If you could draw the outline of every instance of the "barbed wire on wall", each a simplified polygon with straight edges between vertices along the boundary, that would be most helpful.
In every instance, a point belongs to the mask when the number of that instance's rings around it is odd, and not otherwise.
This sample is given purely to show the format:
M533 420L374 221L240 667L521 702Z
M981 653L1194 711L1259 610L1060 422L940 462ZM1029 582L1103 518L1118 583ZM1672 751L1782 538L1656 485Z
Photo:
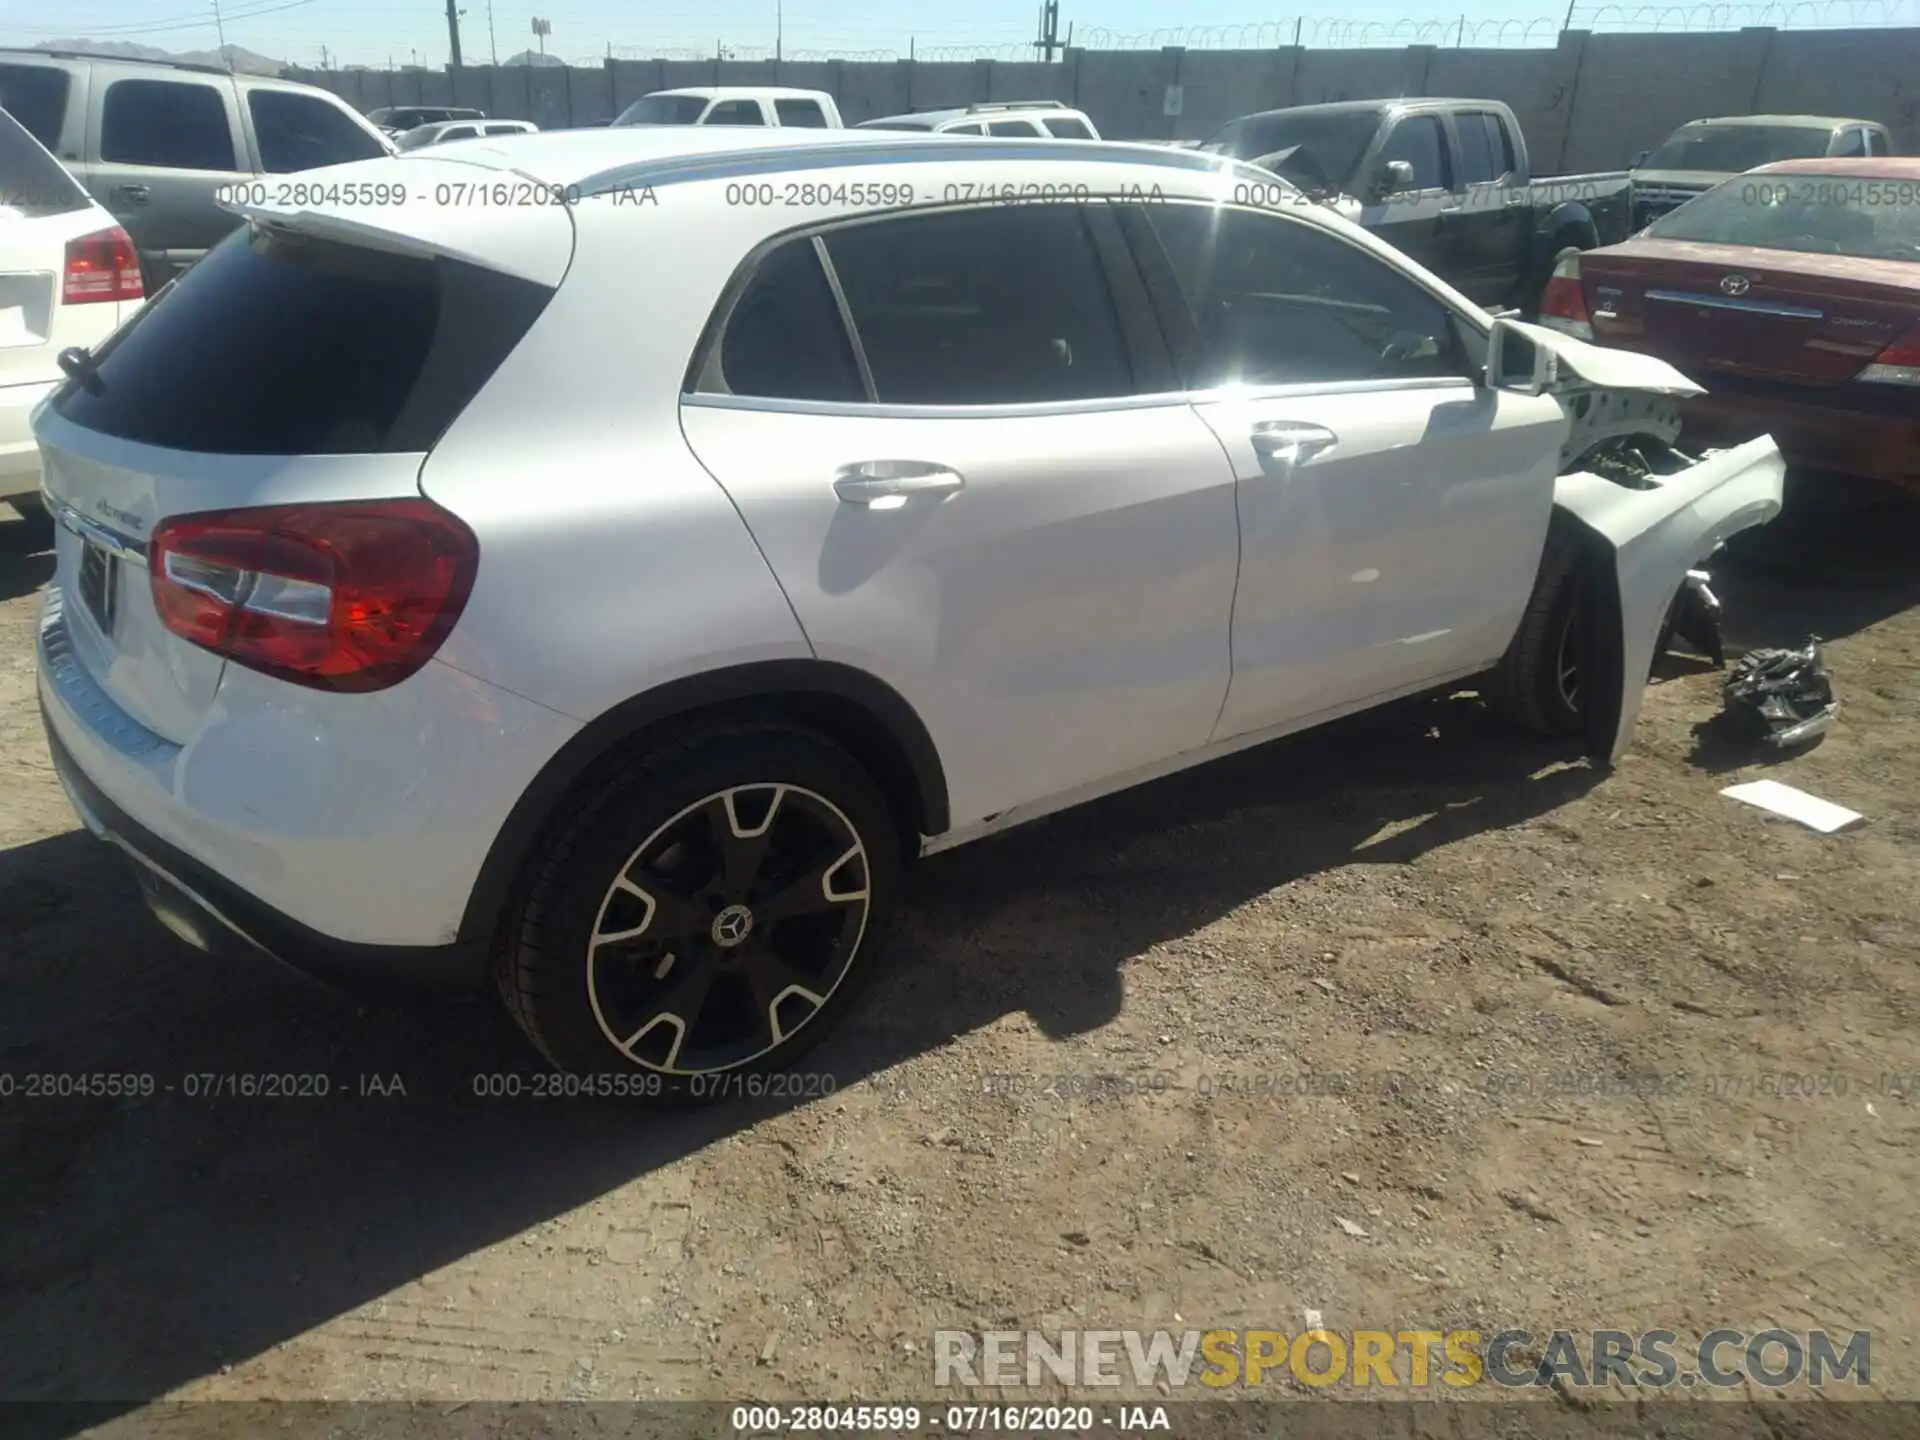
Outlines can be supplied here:
M1298 16L1256 24L1172 27L1130 33L1092 25L1075 34L1076 44L1089 50L1148 50L1170 47L1193 49L1264 49L1298 45L1314 48L1362 48L1424 44L1492 48L1553 46L1565 20L1572 29L1612 32L1732 31L1748 26L1787 29L1858 29L1920 26L1920 0L1773 0L1769 3L1703 3L1690 5L1576 4L1569 15L1497 20L1360 21L1347 18Z
M1920 0L1705 0L1692 4L1635 4L1609 0L1604 3L1575 3L1562 15L1474 21L1464 15L1452 20L1362 21L1344 17L1291 16L1259 23L1186 26L1127 32L1100 26L1081 27L1072 37L1075 48L1096 51L1141 51L1172 47L1205 50L1262 50L1296 45L1319 49L1397 48L1412 45L1487 48L1552 48L1562 28L1610 33L1726 32L1750 26L1783 29L1862 29L1920 27ZM782 49L778 59L797 63L925 61L933 64L974 61L1031 62L1041 59L1032 41L980 45L939 44L862 50ZM609 46L605 55L582 58L580 65L597 66L607 59L635 60L772 62L776 57L772 46L719 43L715 48Z

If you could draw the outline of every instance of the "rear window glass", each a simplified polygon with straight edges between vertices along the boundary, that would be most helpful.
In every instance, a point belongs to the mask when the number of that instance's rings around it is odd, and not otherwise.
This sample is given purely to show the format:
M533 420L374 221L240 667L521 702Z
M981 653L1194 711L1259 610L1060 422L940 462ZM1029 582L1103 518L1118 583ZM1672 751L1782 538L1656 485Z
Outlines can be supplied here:
M50 150L57 149L68 96L69 78L64 70L50 66L0 64L0 107L12 115L33 137Z
M1920 181L1827 176L1811 173L1736 177L1695 198L1650 225L1645 233L1655 238L1711 244L1742 245L1806 253L1920 262Z
M32 215L48 215L83 209L89 204L86 193L72 177L11 115L0 109L0 207Z
M1073 139L1090 139L1094 138L1088 126L1078 119L1066 118L1062 119L1049 119L1043 122L1046 128L1054 137Z
M127 440L193 452L224 454L352 454L425 451L434 444L529 329L553 292L544 286L451 260L404 257L326 241L269 236L245 226L225 239L115 335L96 358L97 385L70 379L55 393L54 409L76 424Z
M632 104L612 123L616 126L625 126L651 124L695 124L706 108L707 101L704 97L681 95L653 95L644 97Z

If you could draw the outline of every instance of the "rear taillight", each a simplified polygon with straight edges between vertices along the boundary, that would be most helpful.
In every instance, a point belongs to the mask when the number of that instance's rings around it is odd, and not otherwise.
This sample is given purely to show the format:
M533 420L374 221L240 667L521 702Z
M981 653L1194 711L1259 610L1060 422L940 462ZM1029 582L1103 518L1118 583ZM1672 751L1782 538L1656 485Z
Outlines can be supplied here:
M65 249L63 304L70 305L107 301L139 300L145 295L137 254L125 229L115 227L67 241Z
M1558 261L1544 289L1540 309L1540 324L1584 340L1593 339L1591 320L1583 294L1578 253L1568 253Z
M1920 386L1920 326L1916 326L1903 337L1887 347L1856 378L1862 381Z
M159 525L150 539L150 580L157 611L169 631L240 664L300 684L332 691L363 692L394 685L421 668L438 648L466 603L477 567L479 542L460 520L423 498L271 507L178 516Z

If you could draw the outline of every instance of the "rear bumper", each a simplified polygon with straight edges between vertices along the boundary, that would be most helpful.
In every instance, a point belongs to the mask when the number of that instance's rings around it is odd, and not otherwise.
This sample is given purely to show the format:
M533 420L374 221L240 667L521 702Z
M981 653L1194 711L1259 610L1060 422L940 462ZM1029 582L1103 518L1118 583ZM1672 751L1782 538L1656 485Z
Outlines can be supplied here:
M42 698L42 719L54 768L77 814L94 835L119 847L130 859L145 902L162 924L179 937L209 953L279 961L308 976L339 985L357 987L398 982L425 989L474 990L484 985L488 971L488 946L475 940L434 947L362 945L326 936L273 909L160 838L113 803L81 769L59 737Z
M1920 396L1910 388L1888 386L1884 410L1869 396L1859 404L1808 403L1805 391L1746 390L1719 383L1711 393L1683 403L1684 444L1695 447L1732 444L1770 433L1789 465L1859 476L1920 490ZM1898 413L1904 400L1906 413Z
M39 694L45 730L57 770L82 819L137 860L150 901L174 929L207 948L226 948L234 941L331 980L376 977L408 983L472 985L483 981L489 937L460 929L480 867L511 806L547 759L579 728L575 723L435 662L399 686L364 696L324 696L230 666L196 736L180 745L147 728L97 682L77 654L71 627L91 623L82 615L67 616L60 584L48 588L38 638Z
M40 487L41 464L39 450L28 420L33 408L54 389L57 382L49 381L0 386L0 501L37 493Z

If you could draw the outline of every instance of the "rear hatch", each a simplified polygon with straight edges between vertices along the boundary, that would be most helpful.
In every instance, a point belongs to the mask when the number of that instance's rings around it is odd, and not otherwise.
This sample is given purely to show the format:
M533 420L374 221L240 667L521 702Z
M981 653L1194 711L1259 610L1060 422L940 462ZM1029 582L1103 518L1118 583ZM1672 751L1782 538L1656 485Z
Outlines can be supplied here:
M1597 340L1659 355L1688 373L1725 373L1811 385L1832 385L1849 380L1920 321L1920 264L1870 261L1638 240L1616 249L1582 256L1581 277Z
M382 159L308 173L309 193L346 196L345 208L286 210L240 206L250 220L166 289L61 386L36 421L47 493L60 520L57 579L73 652L95 681L136 721L178 745L189 740L214 697L225 661L164 627L152 597L145 556L155 527L179 515L259 506L414 497L424 457L529 329L564 274L572 254L572 222L563 207L463 208L432 203L437 185L499 176L495 168L460 161ZM381 208L355 208L361 184L404 185L406 200Z
M1718 372L1818 386L1845 383L1920 323L1920 208L1912 204L1913 183L1783 171L1739 177L1662 220L1631 242L1581 256L1582 287L1598 341L1652 352L1695 374Z

